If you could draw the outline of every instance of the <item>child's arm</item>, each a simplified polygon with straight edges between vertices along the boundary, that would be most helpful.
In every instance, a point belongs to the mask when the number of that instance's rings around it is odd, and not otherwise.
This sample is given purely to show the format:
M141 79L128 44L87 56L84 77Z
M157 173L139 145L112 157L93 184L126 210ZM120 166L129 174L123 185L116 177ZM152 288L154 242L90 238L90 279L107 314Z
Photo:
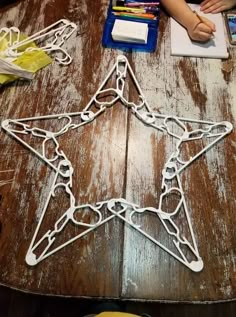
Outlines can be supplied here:
M166 9L169 13L175 19L182 25L185 27L191 39L196 41L200 41L204 42L208 40L212 37L212 32L216 31L215 30L215 26L214 23L203 17L201 18L204 22L203 24L196 15L189 7L186 3L185 0L162 0L161 2Z
M203 11L205 13L216 13L233 8L235 5L236 7L236 0L203 0L201 4L201 11Z

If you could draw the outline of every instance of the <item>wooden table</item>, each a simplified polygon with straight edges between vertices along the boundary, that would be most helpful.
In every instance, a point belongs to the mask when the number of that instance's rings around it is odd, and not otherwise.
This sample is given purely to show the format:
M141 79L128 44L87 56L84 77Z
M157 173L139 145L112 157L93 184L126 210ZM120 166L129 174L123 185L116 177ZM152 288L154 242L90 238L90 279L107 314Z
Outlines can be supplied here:
M1 130L0 147L1 151L0 170L0 284L34 293L81 297L115 298L162 301L194 302L231 300L236 298L236 250L235 227L236 194L235 135L234 131L202 156L180 175L199 251L205 265L201 272L194 273L135 230L126 225L117 217L81 239L76 241L33 267L26 265L25 257L54 176L53 171L17 141ZM69 66L62 67L55 62L38 73L32 82L19 81L1 88L0 95L0 119L13 119L81 111L96 91L121 52L101 47L101 39L108 1L25 0L0 10L0 27L14 25L27 34L31 34L62 18L66 18L78 24L78 35L68 42L67 48L74 60ZM71 130L63 136L60 143L75 168L73 183L78 204L93 203L115 197L121 197L140 206L157 206L160 194L161 172L169 150L167 142L160 131L147 127L131 113L130 109L118 102L90 124L78 130ZM200 120L229 121L234 125L236 114L236 48L229 47L230 57L226 61L218 60L170 57L170 35L168 18L162 13L157 50L154 54L139 53L125 54L149 104L155 112ZM160 230L153 215L142 217L142 228L168 244L168 239ZM65 210L67 199L63 196L50 211L46 219L44 230L53 226L61 210ZM135 94L131 81L127 79L125 89L130 101ZM59 239L67 239L77 232L74 225L60 235ZM45 125L57 129L57 123L48 121ZM191 144L186 151L190 151L198 145ZM183 220L182 229L187 225Z

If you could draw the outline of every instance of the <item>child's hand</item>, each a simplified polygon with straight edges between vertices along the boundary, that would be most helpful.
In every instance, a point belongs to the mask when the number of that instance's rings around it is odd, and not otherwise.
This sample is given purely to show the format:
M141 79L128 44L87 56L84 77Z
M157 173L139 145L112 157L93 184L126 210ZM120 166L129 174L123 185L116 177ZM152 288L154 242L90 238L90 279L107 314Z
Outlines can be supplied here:
M205 13L218 13L222 11L230 9L234 6L236 5L236 0L205 0L200 4L201 8L201 12L202 11Z
M215 32L215 24L206 18L201 16L201 20L203 21L198 21L193 27L187 28L188 33L190 38L195 41L205 42L212 38L213 36L213 32Z

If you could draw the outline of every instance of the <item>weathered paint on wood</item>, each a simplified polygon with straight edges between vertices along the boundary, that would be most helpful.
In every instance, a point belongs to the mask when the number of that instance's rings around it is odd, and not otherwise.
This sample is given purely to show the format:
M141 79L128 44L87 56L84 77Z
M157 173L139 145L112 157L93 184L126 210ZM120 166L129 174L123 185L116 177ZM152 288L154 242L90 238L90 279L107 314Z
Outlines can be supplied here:
M234 230L236 223L234 214L236 205L235 132L231 134L193 164L181 176L200 253L205 263L202 273L193 273L159 248L117 219L113 220L85 238L72 244L33 268L29 268L24 260L25 255L47 196L53 178L52 171L33 155L1 130L0 147L1 151L0 172L0 284L35 293L76 296L126 298L152 300L191 301L216 301L236 298L236 244ZM24 0L0 11L0 27L14 25L28 35L62 18L66 18L79 25L78 35L68 42L68 50L74 58L72 64L67 67L61 67L55 63L40 71L31 83L19 82L0 88L0 119L20 118L82 110L94 93L121 52L102 48L101 37L108 1ZM61 142L63 148L74 165L76 181L73 185L77 192L78 203L95 202L116 197L123 197L142 206L156 206L159 200L161 172L171 146L161 133L146 127L121 104L116 104L91 124L62 137ZM176 57L170 57L170 35L167 17L163 14L161 18L157 51L152 54L135 53L126 54L144 93L153 110L166 114L217 121L228 120L234 124L236 115L236 48L230 47L230 57L227 61ZM168 241L155 223L152 216L143 217L144 229ZM44 230L53 225L60 211L52 209L46 219ZM135 97L135 92L130 80L126 82L126 90L131 101ZM76 233L76 228L72 227L59 238L65 239ZM54 122L46 122L47 127L56 126ZM63 199L56 202L61 206L66 203Z

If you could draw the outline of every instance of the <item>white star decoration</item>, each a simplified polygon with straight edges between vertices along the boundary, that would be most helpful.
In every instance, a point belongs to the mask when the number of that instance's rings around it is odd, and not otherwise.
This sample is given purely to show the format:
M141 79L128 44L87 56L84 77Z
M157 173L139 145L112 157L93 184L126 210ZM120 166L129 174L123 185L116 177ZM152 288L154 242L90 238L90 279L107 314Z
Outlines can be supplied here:
M191 270L197 272L202 270L203 262L199 254L186 203L179 175L184 169L212 146L232 131L232 125L228 122L214 122L175 117L152 112L141 90L127 59L123 56L118 56L117 61L96 93L82 112L53 115L2 121L2 128L33 152L55 171L55 176L35 232L26 255L26 261L28 265L35 265L69 244L87 234L115 217L119 218L159 246ZM90 123L101 113L118 101L121 101L123 105L131 109L132 113L146 125L154 128L176 139L177 143L175 149L165 163L162 173L162 191L157 207L141 207L122 198L113 198L109 200L98 202L94 204L77 205L72 187L73 168L65 153L61 150L58 138L69 131ZM143 212L152 213L156 215L175 246L175 252L169 249L139 226L133 220L134 215ZM40 228L50 202L55 196L55 191L60 187L69 198L69 207L55 223L53 228L38 238ZM194 156L185 161L180 159L181 146L187 142L205 138L211 141ZM69 222L85 230L84 231L53 249L53 245L58 235ZM124 88L127 71L134 82L140 98L140 104L136 104L125 99L124 94ZM42 129L36 126L36 121L46 119L67 120L61 130L55 132ZM191 238L187 239L180 231L173 218L183 210ZM42 139L41 150L35 150L30 144L23 140L22 135L31 135ZM170 213L164 211L164 200L169 199L173 195L178 196L178 203L174 211ZM87 223L75 218L75 214L82 215L84 210L97 216L96 222ZM114 73L116 74L116 88L103 88ZM47 157L46 143L54 144L55 152L52 158ZM114 97L109 101L99 101L100 97L109 94ZM189 260L183 251L185 247L195 259ZM46 246L37 257L35 251L46 242ZM201 124L204 128L190 129L190 124ZM100 211L105 208L110 213L105 218ZM180 130L179 134L174 133L170 123ZM91 111L94 103L97 111ZM171 185L175 179L175 186Z

